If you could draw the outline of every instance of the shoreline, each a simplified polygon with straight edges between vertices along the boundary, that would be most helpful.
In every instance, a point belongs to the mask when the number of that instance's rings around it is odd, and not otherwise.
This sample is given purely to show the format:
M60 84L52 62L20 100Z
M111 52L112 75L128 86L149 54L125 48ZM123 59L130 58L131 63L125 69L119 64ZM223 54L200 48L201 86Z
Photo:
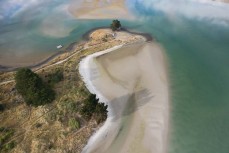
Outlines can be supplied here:
M41 61L36 64L34 64L26 66L13 66L13 67L5 65L0 65L0 72L13 72L20 68L25 67L32 69L38 69L42 68L46 64L59 56L60 56L66 53L70 53L74 52L74 48L77 47L77 46L80 42L81 41L89 41L90 39L90 34L97 30L104 29L108 29L110 28L105 26L103 27L97 27L89 30L84 34L82 36L81 40L79 41L77 42L73 42L68 45L64 50L65 51L58 51L58 52L51 55L45 59ZM138 32L133 32L129 30L126 28L122 28L120 32L128 32L128 33L136 35L140 35L144 37L145 38L147 42L153 41L154 40L152 36L150 34Z
M142 136L145 138L136 143L136 147L143 149L137 151L145 152L144 149L148 148L148 151L152 152L165 153L167 150L168 143L169 117L169 98L167 72L167 66L166 61L164 61L163 52L159 49L155 55L154 60L156 60L156 57L161 59L155 63L154 67L160 71L163 75L165 82L158 83L160 76L154 74L150 74L146 69L145 73L139 75L147 78L149 74L153 79L148 83L156 85L150 86L144 83L139 85L137 82L137 88L143 88L144 87L152 89L152 94L154 90L162 92L163 96L158 95L159 99L157 100L159 101L165 97L165 101L161 101L163 105L158 104L154 106L161 108L167 111L161 111L156 109L154 115L153 112L151 118L158 118L154 121L148 122L142 124L141 120L147 120L150 115L144 117L144 119L139 117L139 115L143 115L146 110L147 112L147 107L141 106L146 108L140 108L136 107L140 110L135 112L135 111L128 115L133 119L127 119L128 126L127 124L122 122L122 120L127 117L120 115L126 110L122 107L133 107L132 104L129 105L128 99L130 99L132 94L136 95L140 93L137 89L137 91L132 87L128 89L130 87L121 88L119 87L123 86L123 79L126 75L122 75L117 78L115 77L119 73L123 73L121 69L126 66L123 64L120 69L116 69L118 65L116 64L112 71L112 65L109 69L109 63L101 63L100 59L106 60L106 58L114 58L114 60L117 60L117 56L121 58L115 51L128 57L125 53L125 47L128 49L128 47L124 45L124 46L117 46L110 49L95 53L90 55L83 59L80 63L80 67L79 71L86 86L91 93L96 94L100 101L108 105L108 117L104 125L90 138L88 143L84 149L82 153L99 152L97 153L106 152L117 152L117 149L121 152L126 152L128 147L132 144L133 136L131 136L139 132L139 122L148 132L147 136ZM161 125L156 122L161 122L165 124L161 128L151 129L149 125L154 124L160 127ZM114 100L118 97L123 97L123 95L125 100L120 101L126 105L121 104L118 100ZM135 73L141 73L137 70L134 70L134 75L128 75L130 77L126 81L132 80L133 81L131 77L135 75ZM117 142L118 141L122 141L123 144L117 148ZM121 132L123 127L123 129L129 128L129 132ZM154 108L152 102L142 105L148 105ZM126 141L119 135L126 135ZM104 76L109 70L109 74L105 78ZM130 55L139 58L130 52L129 52ZM114 84L108 82L109 79L111 79ZM136 100L136 104L141 103L141 101ZM136 54L144 54L137 51L133 51L138 53ZM93 73L98 74L97 78L95 77ZM157 145L151 143L153 142L158 142ZM106 73L104 67L108 67ZM117 116L119 116L117 120L113 121ZM144 142L144 146L138 145ZM159 132L162 136L157 137ZM147 51L144 48L144 52L149 51L150 47ZM147 142L146 139L148 139L152 142ZM133 64L129 66L130 70ZM116 82L112 79L116 78ZM120 93L116 96L115 93ZM122 54L120 51L117 50L122 50ZM146 45L152 43L146 43ZM101 72L101 66L103 67ZM112 89L108 88L112 86ZM123 105L121 107L117 105ZM116 71L111 73L113 70ZM100 84L107 84L107 88L106 85ZM158 115L157 112L160 114L162 115ZM157 49L157 47L153 49ZM140 97L140 99L144 97Z

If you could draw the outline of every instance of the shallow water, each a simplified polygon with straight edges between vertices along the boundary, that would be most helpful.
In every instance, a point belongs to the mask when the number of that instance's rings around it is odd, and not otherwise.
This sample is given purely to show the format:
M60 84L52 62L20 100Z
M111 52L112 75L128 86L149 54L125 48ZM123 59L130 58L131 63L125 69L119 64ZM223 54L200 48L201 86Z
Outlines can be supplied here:
M171 97L171 127L169 145L169 153L191 153L195 152L202 153L227 153L229 149L229 122L228 118L229 112L229 71L228 67L229 63L229 24L228 5L222 6L218 4L215 6L194 2L178 0L169 1L165 0L159 1L153 0L144 2L153 2L146 5L140 0L131 1L129 0L127 4L135 14L139 16L137 21L122 21L122 24L132 30L147 32L153 35L156 40L165 48L168 59ZM88 30L97 26L108 26L110 21L104 20L99 21L77 20L63 10L68 1L62 2L58 0L56 1L49 1L34 10L14 18L5 17L0 23L0 65L13 64L9 60L14 58L22 62L26 58L34 56L33 60L26 63L33 63L35 58L37 61L58 51L54 48L60 44L66 45L77 40ZM186 6L184 2L190 4ZM43 13L38 13L41 9ZM52 27L51 31L48 27Z

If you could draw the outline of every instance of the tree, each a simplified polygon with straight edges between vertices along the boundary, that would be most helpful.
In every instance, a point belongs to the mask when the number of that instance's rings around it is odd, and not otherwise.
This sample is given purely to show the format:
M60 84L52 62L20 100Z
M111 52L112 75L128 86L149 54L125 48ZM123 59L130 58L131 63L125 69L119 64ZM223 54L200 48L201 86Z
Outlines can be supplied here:
M89 120L94 112L97 104L99 100L99 99L96 98L96 95L92 94L90 94L88 98L84 101L84 105L80 111L80 112L84 117L85 119Z
M92 116L92 114L98 124L106 120L107 116L107 111L108 113L107 108L108 106L102 103L98 103L99 101L100 100L96 98L96 95L92 94L90 95L89 96L86 100L85 99L84 105L80 111L81 115L83 115L84 118L88 120L91 119Z
M43 81L38 75L27 68L22 68L18 70L15 77L16 83L16 87L17 91L21 94L25 101L27 105L31 105L36 107L42 105L52 102L55 98L55 94L53 90L47 85L43 82Z
M98 103L96 106L95 112L94 115L95 119L98 124L106 120L107 116L107 112L109 112L107 110L108 106L103 103Z
M115 31L121 28L121 24L119 20L113 20L112 25L111 23L111 28L114 32Z

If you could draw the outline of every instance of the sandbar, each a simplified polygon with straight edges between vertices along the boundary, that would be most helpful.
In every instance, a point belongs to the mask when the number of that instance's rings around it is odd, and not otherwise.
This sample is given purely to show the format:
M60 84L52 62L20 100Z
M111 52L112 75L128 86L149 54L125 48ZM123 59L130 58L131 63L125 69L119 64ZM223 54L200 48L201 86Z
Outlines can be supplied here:
M103 126L90 138L88 143L83 150L83 153L124 153L128 152L135 153L165 153L167 149L169 118L169 85L167 77L167 67L166 60L160 45L154 42L142 42L129 45L116 46L110 49L100 52L98 52L88 56L81 61L79 69L85 83L90 92L96 94L100 101L108 104L108 118Z

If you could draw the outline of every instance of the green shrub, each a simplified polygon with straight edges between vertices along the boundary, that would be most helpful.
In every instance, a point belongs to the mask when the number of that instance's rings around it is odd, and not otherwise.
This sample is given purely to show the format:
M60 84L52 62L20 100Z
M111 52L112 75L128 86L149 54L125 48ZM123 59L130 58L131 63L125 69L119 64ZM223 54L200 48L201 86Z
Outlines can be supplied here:
M15 142L13 141L9 143L5 145L4 145L2 150L7 152L8 151L12 150L15 146Z
M0 132L3 132L7 129L5 127L0 127Z
M65 113L63 114L70 113L75 113L79 111L80 107L80 105L79 107L80 103L75 102L71 99L67 98L68 99L61 100L59 104L58 102L58 107L59 111Z
M84 118L88 120L90 119L95 110L97 104L99 100L100 99L96 99L96 95L92 94L84 101L84 104L80 111L81 115L83 115Z
M63 72L62 70L58 69L57 68L56 72L52 73L54 74L49 74L48 77L48 83L52 86L57 83L63 80L64 79Z
M108 106L103 103L98 103L96 106L95 112L94 115L95 119L98 124L106 120L107 116L107 112L109 112L107 110Z
M79 120L78 122L75 118L71 118L70 120L69 118L68 125L73 129L79 129L80 127L80 125Z
M73 112L77 112L77 107L76 103L72 102L68 102L70 103L67 103L66 107L67 109L68 110L73 113Z
M27 105L38 106L46 104L52 102L55 98L55 94L53 90L47 85L46 85L38 75L27 68L22 68L18 70L15 77L16 83L16 87L17 91L21 94L25 101Z
M5 109L3 104L0 104L0 112L3 112L4 110Z
M0 130L0 149L2 149L1 145L2 146L4 146L4 143L8 141L14 134L14 130L13 129L9 129L4 127L1 127Z
M37 123L36 122L35 127L38 128L42 127L42 124L41 123Z

